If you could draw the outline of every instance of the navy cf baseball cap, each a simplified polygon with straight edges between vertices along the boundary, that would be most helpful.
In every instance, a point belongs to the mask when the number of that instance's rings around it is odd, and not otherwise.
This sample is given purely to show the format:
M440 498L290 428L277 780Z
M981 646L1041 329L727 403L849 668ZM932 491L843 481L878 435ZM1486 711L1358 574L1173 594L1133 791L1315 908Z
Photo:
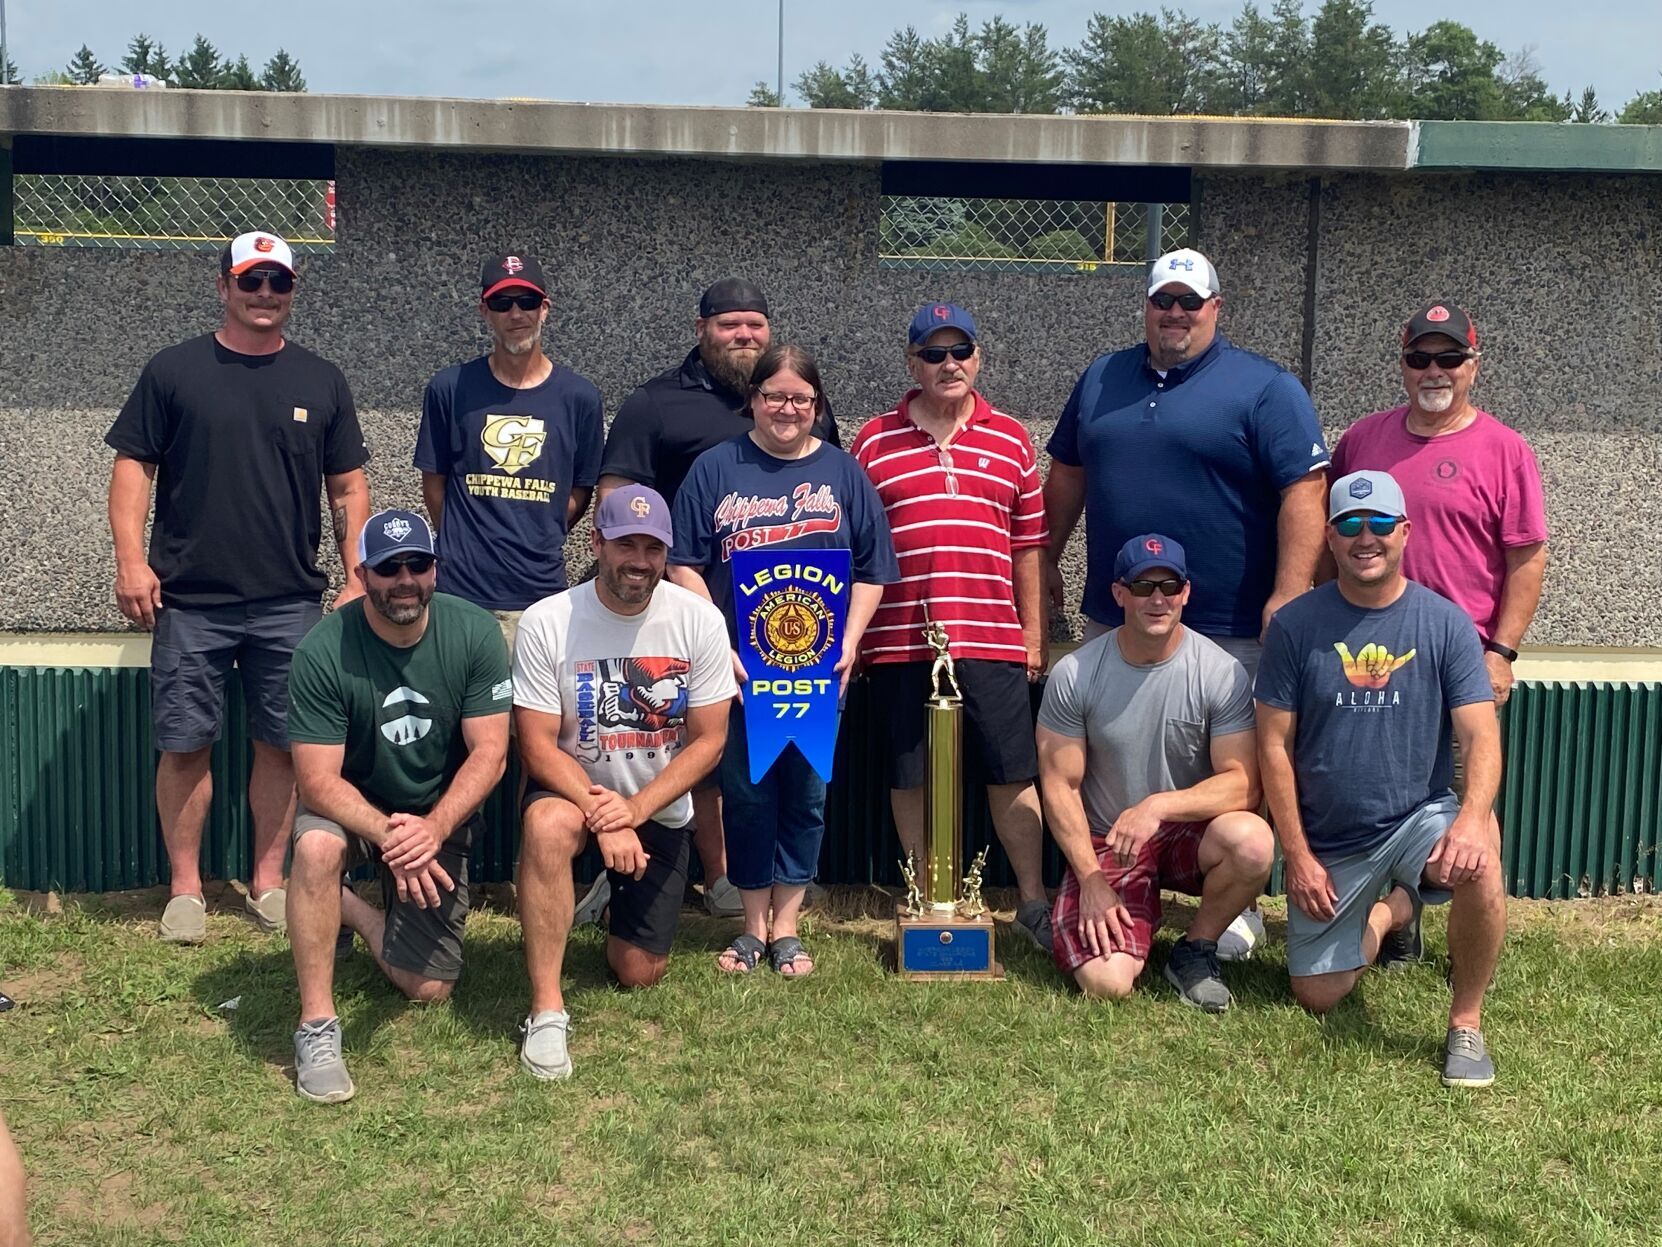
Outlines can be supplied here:
M966 310L956 304L946 303L935 303L919 309L912 319L908 331L908 345L913 346L923 345L933 333L943 329L955 328L963 332L972 343L978 341L978 329L974 317Z
M518 287L529 289L546 297L546 280L539 263L533 257L509 254L492 257L484 262L481 272L481 299L487 298L501 290Z
M1164 568L1175 572L1183 581L1188 579L1185 553L1180 543L1161 534L1149 533L1130 538L1119 550L1114 563L1114 579L1123 583L1136 578L1146 571L1155 568Z
M635 534L642 534L656 538L666 545L674 545L669 506L657 491L641 485L628 485L614 490L603 500L596 512L594 526L604 539L612 540Z
M415 512L399 509L388 509L371 516L361 532L358 544L359 559L368 567L375 568L388 559L401 553L418 553L436 557L434 535L426 520Z
M1351 473L1336 480L1330 490L1329 523L1350 514L1375 514L1396 518L1406 518L1405 499L1399 484L1388 472L1370 470Z

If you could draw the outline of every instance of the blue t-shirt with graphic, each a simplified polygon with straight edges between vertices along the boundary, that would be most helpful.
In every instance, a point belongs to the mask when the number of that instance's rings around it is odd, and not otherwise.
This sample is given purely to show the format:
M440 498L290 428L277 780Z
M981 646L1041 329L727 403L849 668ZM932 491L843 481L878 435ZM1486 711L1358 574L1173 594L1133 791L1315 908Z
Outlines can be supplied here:
M1110 590L1114 555L1128 538L1147 532L1165 533L1185 546L1193 588L1182 622L1207 636L1255 637L1277 573L1280 491L1330 461L1312 400L1297 378L1270 360L1238 348L1220 335L1195 359L1162 374L1152 369L1146 344L1098 357L1081 375L1046 447L1055 461L1084 469L1087 576L1082 610L1093 620L1115 627L1124 620Z
M567 533L567 508L572 487L591 487L597 482L603 437L600 393L590 381L557 364L543 384L522 389L506 386L491 373L487 356L439 372L427 386L414 460L419 470L444 476L444 505L439 535L438 589L492 610L518 610L567 587L563 548Z
M1296 598L1275 615L1266 638L1255 689L1256 700L1297 715L1292 753L1302 820L1310 848L1324 859L1363 850L1382 840L1409 813L1453 785L1450 709L1494 699L1477 630L1466 612L1434 592L1411 581L1394 604L1371 610L1348 602L1333 581Z
M703 575L714 602L726 617L731 641L737 643L730 558L735 550L777 549L849 549L854 582L888 584L900 579L886 514L872 483L851 454L824 443L802 459L782 460L765 453L747 433L709 449L695 462L677 494L673 510L675 542L669 561L695 568Z

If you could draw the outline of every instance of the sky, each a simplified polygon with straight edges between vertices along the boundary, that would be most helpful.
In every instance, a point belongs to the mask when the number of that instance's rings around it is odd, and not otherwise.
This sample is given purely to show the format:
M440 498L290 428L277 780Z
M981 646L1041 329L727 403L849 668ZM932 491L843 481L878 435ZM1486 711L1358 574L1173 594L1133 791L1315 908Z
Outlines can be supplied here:
M224 53L247 55L257 70L280 45L298 59L312 92L710 105L742 105L755 81L776 79L779 0L725 0L717 5L665 0L578 4L565 0L288 0L281 4L242 0L0 0L7 14L8 50L25 78L63 66L85 41L106 65L120 60L130 36L142 30L176 54L200 31ZM1604 0L1593 22L1583 6L1555 0L1466 0L1444 12L1412 0L1374 0L1375 17L1401 35L1448 13L1509 53L1529 46L1555 95L1593 84L1603 105L1617 108L1639 91L1662 88L1662 4L1655 0ZM910 23L926 36L940 33L961 10L977 25L994 15L1046 26L1053 48L1078 42L1093 12L1123 13L1158 9L1159 1L1074 3L1063 0L917 0L904 8L885 0L785 0L785 82L822 58L839 66L856 51L873 63L895 27ZM1164 0L1194 17L1227 25L1241 8L1241 0Z

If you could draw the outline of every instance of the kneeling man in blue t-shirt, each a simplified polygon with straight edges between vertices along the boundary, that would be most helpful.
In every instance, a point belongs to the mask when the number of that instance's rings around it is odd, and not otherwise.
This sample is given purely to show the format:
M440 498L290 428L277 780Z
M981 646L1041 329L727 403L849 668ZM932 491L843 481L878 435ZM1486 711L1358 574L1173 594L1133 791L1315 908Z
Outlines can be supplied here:
M1453 901L1448 927L1453 992L1442 1079L1447 1086L1488 1086L1495 1074L1481 1035L1481 1006L1498 958L1506 919L1498 830L1490 815L1502 771L1499 728L1479 637L1469 617L1452 603L1401 574L1401 558L1411 531L1400 486L1388 473L1364 470L1343 477L1330 488L1327 539L1338 577L1290 603L1271 621L1255 691L1261 773L1286 865L1290 972L1294 996L1310 1011L1324 1014L1350 993L1365 967L1416 961L1421 954L1421 906ZM1467 767L1465 802L1454 796L1450 720Z

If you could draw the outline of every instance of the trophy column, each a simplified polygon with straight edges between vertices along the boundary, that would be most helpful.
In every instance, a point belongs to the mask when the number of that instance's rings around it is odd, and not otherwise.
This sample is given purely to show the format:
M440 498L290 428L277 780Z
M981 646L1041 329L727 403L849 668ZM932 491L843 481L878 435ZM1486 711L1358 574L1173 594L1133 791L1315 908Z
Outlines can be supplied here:
M930 622L924 636L936 654L926 707L928 761L926 813L925 861L921 865L910 859L901 865L908 885L907 900L897 907L896 962L900 974L908 980L999 979L1004 975L994 956L993 923L981 900L981 874L986 855L983 849L960 884L962 860L962 700L944 627Z

